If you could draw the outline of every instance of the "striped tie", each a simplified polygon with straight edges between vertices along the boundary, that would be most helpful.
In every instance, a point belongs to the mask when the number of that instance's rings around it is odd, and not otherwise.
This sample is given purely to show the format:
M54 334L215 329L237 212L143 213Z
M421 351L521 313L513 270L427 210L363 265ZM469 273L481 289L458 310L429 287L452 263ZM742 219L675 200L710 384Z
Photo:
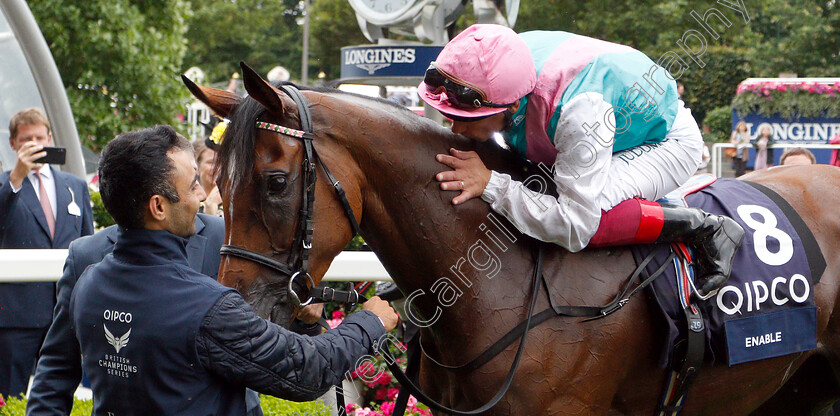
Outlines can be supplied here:
M51 207L50 201L43 181L41 177L39 172L35 172L35 176L39 182L39 186L40 202L45 215L50 232L51 238L54 238L55 226L55 217Z

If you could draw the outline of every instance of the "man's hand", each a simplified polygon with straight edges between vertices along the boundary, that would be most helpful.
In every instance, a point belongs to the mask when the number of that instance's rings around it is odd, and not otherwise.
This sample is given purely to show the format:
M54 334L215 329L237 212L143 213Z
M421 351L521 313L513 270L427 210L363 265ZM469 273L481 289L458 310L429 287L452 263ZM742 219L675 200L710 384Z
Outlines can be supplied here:
M399 318L394 309L390 306L388 302L383 300L377 296L374 296L366 302L362 304L362 309L371 311L379 317L384 325L387 332L393 330L397 325Z
M435 159L455 170L439 172L436 176L436 180L440 182L441 189L446 190L461 190L460 194L451 200L453 204L457 205L467 201L470 199L481 196L490 179L491 171L487 169L475 151L461 151L453 148L449 150L452 155L438 154Z
M20 189L23 181L30 171L39 169L44 165L40 163L35 163L33 161L45 156L47 152L43 151L43 147L34 141L30 141L23 144L17 152L17 161L14 168L10 173L10 181L15 189Z
M306 324L310 325L318 322L322 315L324 307L324 303L313 303L301 308L297 311L296 318Z

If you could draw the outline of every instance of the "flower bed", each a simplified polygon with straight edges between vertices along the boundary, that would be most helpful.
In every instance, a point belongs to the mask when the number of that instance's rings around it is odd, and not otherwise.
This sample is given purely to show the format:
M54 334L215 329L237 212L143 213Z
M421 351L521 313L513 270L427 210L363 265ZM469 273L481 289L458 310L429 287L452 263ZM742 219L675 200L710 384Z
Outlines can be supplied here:
M350 379L357 386L362 405L351 403L346 404L346 413L350 416L388 416L392 415L399 391L399 384L388 371L385 361L380 355L375 358L363 361L350 375ZM409 396L405 416L432 416L428 408L418 402L414 396ZM401 366L405 366L404 346L387 343L386 345ZM344 311L336 310L329 315L333 319L326 320L332 329L338 326L343 320L345 316Z
M840 113L840 82L830 82L814 80L804 80L790 79L790 81L782 80L753 81L748 80L739 84L732 106L740 116L750 113L754 113L765 116L779 115L783 118L811 118Z

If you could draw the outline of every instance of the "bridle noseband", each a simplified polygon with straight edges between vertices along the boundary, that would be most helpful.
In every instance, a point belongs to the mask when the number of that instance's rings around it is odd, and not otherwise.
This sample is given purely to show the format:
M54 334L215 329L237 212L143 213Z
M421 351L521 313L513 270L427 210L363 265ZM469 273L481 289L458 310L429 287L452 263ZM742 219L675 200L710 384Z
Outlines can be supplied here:
M295 279L301 275L307 277L309 289L315 287L314 281L308 271L309 263L309 251L312 247L313 226L312 221L314 210L316 176L316 162L320 160L320 165L336 192L353 229L354 234L360 234L360 229L353 211L343 189L324 163L318 156L312 142L314 138L311 117L305 98L293 84L285 84L279 88L292 98L297 107L301 123L301 130L291 128L257 120L255 127L302 140L304 147L302 198L301 219L287 262L282 262L263 254L243 248L226 244L221 247L220 254L233 256L252 261L289 277L288 294L293 305L297 307L305 306L313 302L313 297L308 294L306 300L302 301L293 287Z

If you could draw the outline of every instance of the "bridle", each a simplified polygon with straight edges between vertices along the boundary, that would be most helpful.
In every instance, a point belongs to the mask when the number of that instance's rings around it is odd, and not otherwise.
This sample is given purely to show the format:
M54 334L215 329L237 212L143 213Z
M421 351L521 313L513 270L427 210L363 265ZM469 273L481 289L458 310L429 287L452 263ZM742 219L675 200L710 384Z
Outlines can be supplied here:
M304 287L315 288L315 283L309 272L309 252L312 247L313 224L312 219L314 211L316 176L316 163L320 161L320 165L337 194L355 235L361 232L353 211L343 189L326 165L319 157L312 143L314 138L310 113L305 99L298 89L291 84L285 84L279 88L292 98L298 108L302 131L258 120L255 127L302 140L304 147L304 159L302 165L302 198L301 219L286 263L260 253L237 246L226 244L221 247L219 254L233 256L252 261L289 277L288 288L288 295L291 302L295 307L302 307L314 302L310 293L306 295L303 301L293 288L296 278L302 276L306 278L309 285L304 282ZM351 293L358 300L362 298L358 293Z

